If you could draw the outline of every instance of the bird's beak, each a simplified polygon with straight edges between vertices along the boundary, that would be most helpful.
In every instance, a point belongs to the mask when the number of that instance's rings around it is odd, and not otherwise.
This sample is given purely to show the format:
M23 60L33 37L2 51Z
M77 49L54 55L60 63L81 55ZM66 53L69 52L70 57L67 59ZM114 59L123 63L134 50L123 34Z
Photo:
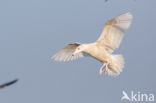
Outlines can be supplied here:
M71 56L75 56L75 52L71 54L73 55Z
M71 55L74 56L74 53Z
M74 56L78 53L76 51L72 53L72 56Z

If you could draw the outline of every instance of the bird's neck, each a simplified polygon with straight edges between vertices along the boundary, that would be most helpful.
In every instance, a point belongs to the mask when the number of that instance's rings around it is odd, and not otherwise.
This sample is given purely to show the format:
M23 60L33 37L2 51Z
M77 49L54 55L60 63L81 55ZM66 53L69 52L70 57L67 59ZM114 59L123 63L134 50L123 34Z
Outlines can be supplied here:
M95 44L96 43L89 43L87 44L83 44L85 47L83 51L84 52L88 53L89 55L91 53L93 48Z

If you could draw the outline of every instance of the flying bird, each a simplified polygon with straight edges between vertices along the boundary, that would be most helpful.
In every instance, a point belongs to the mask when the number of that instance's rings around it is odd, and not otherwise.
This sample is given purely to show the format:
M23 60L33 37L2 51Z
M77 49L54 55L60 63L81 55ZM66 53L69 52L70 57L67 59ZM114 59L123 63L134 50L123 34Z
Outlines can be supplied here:
M19 79L15 79L15 80L5 83L1 85L0 84L0 89L4 88L13 84L17 82L18 80Z
M101 62L103 64L101 68L100 69L99 74L102 75L104 71L104 73L112 76L116 76L119 75L122 70L124 66L124 59L122 55L120 54L112 54L114 50L118 48L126 30L130 27L131 23L131 22L133 18L132 14L128 12L120 15L108 21L105 25L100 37L95 42L91 43L82 44L77 42L69 44L52 56L52 60L53 59L57 61L68 61L83 57L88 56L90 56Z

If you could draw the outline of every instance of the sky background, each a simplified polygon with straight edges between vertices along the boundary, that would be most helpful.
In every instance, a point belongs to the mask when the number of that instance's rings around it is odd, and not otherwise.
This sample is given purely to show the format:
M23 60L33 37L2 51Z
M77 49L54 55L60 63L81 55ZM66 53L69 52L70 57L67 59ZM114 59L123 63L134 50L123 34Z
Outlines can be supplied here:
M132 91L144 93L152 93L156 95L156 87L155 76L156 70L155 64L156 52L156 12L156 0L110 0L105 3L104 0L1 0L0 3L0 84L14 79L19 77L19 81L13 85L0 91L0 103L120 103L123 90L129 93ZM51 56L60 49L69 43L75 42L88 43L95 41L99 37L105 23L112 18L118 15L127 12L131 12L134 17L131 27L127 31L121 44L119 49L114 52L117 53L123 53L125 60L125 67L120 75L114 78L107 75L99 76L99 70L102 64L94 59L89 57L80 59L70 62L56 62L51 60Z

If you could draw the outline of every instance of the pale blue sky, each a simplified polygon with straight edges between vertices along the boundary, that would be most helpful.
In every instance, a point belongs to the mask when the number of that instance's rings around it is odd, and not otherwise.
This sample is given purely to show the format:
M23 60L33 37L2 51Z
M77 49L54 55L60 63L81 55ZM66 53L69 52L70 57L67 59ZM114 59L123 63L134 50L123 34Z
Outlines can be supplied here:
M0 3L0 83L3 83L19 77L19 82L11 86L0 91L0 102L3 103L120 103L120 101L122 90L129 92L132 90L148 93L156 93L156 84L154 78L156 78L155 58L156 48L156 33L155 29L156 19L156 0L110 0L106 3L102 0L1 0ZM99 62L89 57L65 63L61 62L56 62L50 59L53 54L68 43L75 42L79 42L86 43L95 41L99 36L106 21L116 16L126 12L130 12L134 15L134 19L132 23L131 28L127 31L119 49L114 53L121 53L124 55L126 63L123 72L116 78L104 75L101 78L98 73L101 66Z

